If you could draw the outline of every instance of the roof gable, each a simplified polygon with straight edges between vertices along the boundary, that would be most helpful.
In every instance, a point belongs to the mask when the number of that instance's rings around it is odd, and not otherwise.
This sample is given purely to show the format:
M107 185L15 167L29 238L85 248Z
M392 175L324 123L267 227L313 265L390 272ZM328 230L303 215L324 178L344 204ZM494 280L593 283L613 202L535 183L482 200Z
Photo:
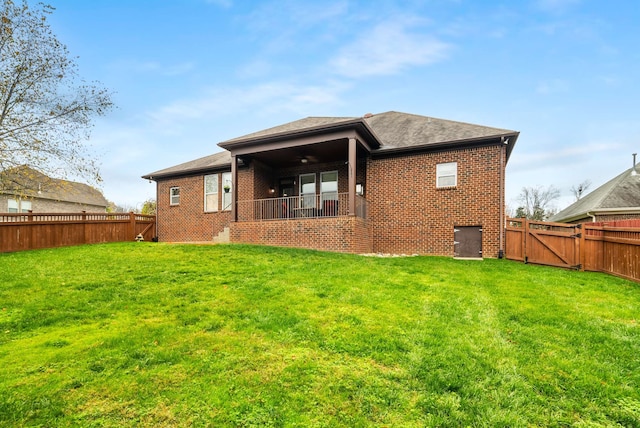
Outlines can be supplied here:
M321 129L324 127L350 123L360 118L352 117L309 117L291 122L235 138L219 143L223 145L247 141L254 140L276 136L281 136L293 134L303 131Z

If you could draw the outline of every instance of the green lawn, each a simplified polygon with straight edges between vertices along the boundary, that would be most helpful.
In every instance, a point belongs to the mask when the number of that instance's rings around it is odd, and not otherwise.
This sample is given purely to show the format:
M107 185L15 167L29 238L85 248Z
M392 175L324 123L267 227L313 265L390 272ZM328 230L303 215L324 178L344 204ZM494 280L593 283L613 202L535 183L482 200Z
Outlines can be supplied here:
M126 243L65 248L0 255L0 426L319 426L453 426L611 426L640 427L640 285L610 276L527 265L503 260L461 261L438 257L374 258L299 250L232 245L202 246Z

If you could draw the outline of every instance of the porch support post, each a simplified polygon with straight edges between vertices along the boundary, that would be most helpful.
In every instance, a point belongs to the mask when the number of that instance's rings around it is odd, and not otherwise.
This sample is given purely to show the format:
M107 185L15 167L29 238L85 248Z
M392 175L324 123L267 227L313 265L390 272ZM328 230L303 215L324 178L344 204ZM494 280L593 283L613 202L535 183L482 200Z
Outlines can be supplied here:
M235 155L231 155L231 173L232 177L231 194L232 201L231 202L231 222L237 222L237 205L236 207L238 181L237 178L237 160Z
M356 164L357 166L356 157L356 138L349 138L348 157L348 187L349 199L348 216L356 216Z

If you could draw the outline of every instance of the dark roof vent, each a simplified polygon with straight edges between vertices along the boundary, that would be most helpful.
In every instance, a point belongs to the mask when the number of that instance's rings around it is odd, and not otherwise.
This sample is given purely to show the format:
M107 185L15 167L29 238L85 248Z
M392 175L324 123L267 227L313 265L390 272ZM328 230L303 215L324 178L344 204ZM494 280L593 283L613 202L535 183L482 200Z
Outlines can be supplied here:
M372 113L367 113L362 117L366 119L366 118L370 118L374 116L373 115Z

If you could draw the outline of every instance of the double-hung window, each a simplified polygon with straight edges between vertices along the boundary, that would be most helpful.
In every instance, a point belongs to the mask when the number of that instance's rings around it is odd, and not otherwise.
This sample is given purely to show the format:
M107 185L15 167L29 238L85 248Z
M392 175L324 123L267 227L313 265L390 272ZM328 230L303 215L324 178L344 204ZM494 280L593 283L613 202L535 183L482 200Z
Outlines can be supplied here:
M179 205L180 203L180 187L171 187L170 190L170 205L174 206L175 205Z
M321 184L320 186L321 198L322 201L329 200L338 200L338 171L330 171L328 172L321 172Z
M212 174L204 177L204 192L205 196L204 205L204 212L211 212L218 211L218 174Z
M18 213L19 211L19 205L18 200L12 199L8 199L8 213Z
M437 184L437 188L453 187L457 186L457 162L451 162L447 163L441 163L436 165Z
M8 213L26 213L32 210L32 202L27 200L13 199L8 199Z

